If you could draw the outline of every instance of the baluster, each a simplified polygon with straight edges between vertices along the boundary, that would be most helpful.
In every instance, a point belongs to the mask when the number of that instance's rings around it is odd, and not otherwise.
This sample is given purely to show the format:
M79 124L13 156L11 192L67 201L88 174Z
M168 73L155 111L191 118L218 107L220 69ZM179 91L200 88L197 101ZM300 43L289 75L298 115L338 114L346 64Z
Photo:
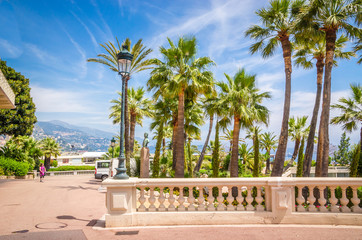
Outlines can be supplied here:
M354 186L355 187L352 187L353 194L353 198L351 200L353 204L352 211L353 212L357 213L361 213L362 211L362 210L359 206L360 200L358 197L358 188Z
M336 187L332 186L334 187L330 187L331 194L331 198L329 200L331 205L330 207L330 211L333 212L339 212L339 207L337 206L338 200L335 195L335 191Z
M154 188L150 188L150 196L148 200L150 204L149 209L148 207L148 211L156 211L156 206L154 204L156 201L156 199L154 195Z
M195 211L196 209L194 203L195 199L193 195L193 187L191 186L189 186L189 194L188 201L189 205L187 209L189 211Z
M314 196L314 190L315 186L309 186L309 195L308 200L309 204L308 208L309 212L316 212L317 210L317 209L314 204L314 203L316 200L316 198Z
M320 197L318 200L318 201L320 205L319 209L321 213L322 212L326 212L328 211L325 205L327 201L324 196L324 192L325 186L319 186L318 189L319 189Z
M213 187L211 186L212 187L208 187L209 196L208 197L208 203L206 207L206 210L211 211L215 211L215 204L214 206L215 197L213 195Z
M247 203L246 210L248 211L252 211L254 210L254 206L252 204L253 200L254 200L252 196L252 191L253 187L252 186L248 186L250 187L247 187L247 197L245 199Z
M166 208L164 204L165 199L164 192L163 193L164 188L160 187L160 192L158 200L159 204L158 211L166 211Z
M217 210L219 211L223 211L225 210L225 206L223 202L224 201L224 197L222 195L222 189L223 187L221 186L219 187L218 188L218 194L219 192L217 199L218 203Z
M144 187L140 187L140 196L138 202L139 200L140 206L138 207L138 211L141 212L145 212L146 210L146 208L144 204L146 200L146 198L144 196Z
M306 210L303 205L304 202L305 204L305 200L302 193L303 193L303 190L304 186L298 186L298 196L296 200L298 204L297 209L298 212L302 212L306 211Z
M244 211L245 209L244 204L243 206L244 197L242 196L243 188L240 189L239 187L238 192L238 197L237 195L236 199L238 203L236 210L240 211Z
M199 189L198 205L197 210L200 211L205 211L205 205L204 203L205 199L203 195L203 186L200 186Z
M342 198L340 200L341 206L342 204L341 211L344 212L348 212L352 211L348 208L347 204L349 203L348 197L347 199L346 195L346 191L347 187L345 186L341 186L342 192Z
M256 203L257 201L256 211L264 211L264 206L262 205L263 197L261 195L261 188L263 187L259 186L259 188L257 185L257 195L255 199Z
M226 199L228 203L227 207L227 211L234 211L235 209L235 208L232 203L233 203L234 199L234 197L232 195L232 191L233 187L232 186L228 186L228 194L227 199Z
M173 187L169 187L170 192L168 200L169 204L168 209L168 211L174 211L176 210L174 205L175 199L173 192L174 192L174 188Z
M183 192L183 187L180 187L179 190L180 193L179 194L178 200L177 200L179 204L178 209L178 211L185 211L185 208L184 204L185 200Z

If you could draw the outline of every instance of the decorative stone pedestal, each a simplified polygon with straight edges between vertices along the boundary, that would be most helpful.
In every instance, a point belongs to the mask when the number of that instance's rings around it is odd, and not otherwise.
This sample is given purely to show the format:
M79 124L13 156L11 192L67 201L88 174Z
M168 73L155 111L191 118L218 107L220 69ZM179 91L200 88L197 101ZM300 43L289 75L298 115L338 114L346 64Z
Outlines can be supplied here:
M140 178L149 178L149 148L147 147L142 147L141 151L140 168Z

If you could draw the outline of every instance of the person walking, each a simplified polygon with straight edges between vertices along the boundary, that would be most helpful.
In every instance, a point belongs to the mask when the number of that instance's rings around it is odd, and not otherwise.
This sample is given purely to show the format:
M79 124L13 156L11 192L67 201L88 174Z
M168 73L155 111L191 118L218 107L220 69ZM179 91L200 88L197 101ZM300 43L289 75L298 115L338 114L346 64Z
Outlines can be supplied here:
M45 175L46 170L42 162L39 167L40 177L40 182L43 182L43 179Z

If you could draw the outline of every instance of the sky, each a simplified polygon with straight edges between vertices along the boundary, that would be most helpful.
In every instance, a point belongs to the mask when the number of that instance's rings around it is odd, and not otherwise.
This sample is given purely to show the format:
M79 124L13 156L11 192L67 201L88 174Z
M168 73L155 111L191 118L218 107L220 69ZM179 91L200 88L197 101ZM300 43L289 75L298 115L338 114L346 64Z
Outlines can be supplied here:
M119 125L113 125L109 116L111 104L110 100L118 98L117 91L121 91L121 79L112 71L98 63L88 63L86 60L104 52L100 44L108 42L115 42L116 37L121 41L128 37L134 43L142 38L145 45L153 50L150 58L161 57L159 50L160 46L168 47L167 37L176 42L180 36L195 36L198 44L198 56L209 56L217 65L211 69L218 81L226 81L224 73L232 76L241 68L245 68L248 73L256 75L258 89L271 92L272 98L263 103L271 112L269 126L262 126L263 131L272 131L279 137L283 110L285 76L283 59L280 48L271 58L263 59L260 54L250 55L249 48L254 41L244 37L246 29L254 24L260 24L255 11L268 5L268 0L223 0L177 1L157 0L151 1L131 0L109 0L105 1L95 0L34 0L30 1L18 0L0 0L0 57L10 66L30 79L31 95L36 105L36 115L39 121L61 120L71 124L95 128L119 134ZM291 105L290 116L311 116L315 100L316 82L316 69L306 70L293 66ZM355 58L348 61L343 59L332 73L332 104L337 102L339 98L350 96L350 83L361 83L362 69ZM129 83L129 87L146 87L150 71L144 71L133 75ZM330 143L338 145L342 131L341 126L330 125ZM143 127L136 126L136 136L142 138L145 131L150 133L149 126L151 119L144 119ZM202 140L194 143L203 145L208 129L208 123L206 119L202 129ZM348 134L353 144L359 141L359 131ZM331 110L331 117L338 115L338 110ZM245 137L245 131L242 130L240 137ZM153 93L146 93L150 98Z

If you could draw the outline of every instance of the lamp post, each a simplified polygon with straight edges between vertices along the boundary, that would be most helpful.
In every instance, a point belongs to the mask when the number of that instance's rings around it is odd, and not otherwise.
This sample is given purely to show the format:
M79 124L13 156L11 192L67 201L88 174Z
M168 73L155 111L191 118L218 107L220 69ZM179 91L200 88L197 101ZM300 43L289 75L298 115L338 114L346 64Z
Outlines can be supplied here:
M116 142L114 138L114 136L111 141L112 153L112 160L114 157L114 152L115 142Z
M118 168L116 168L117 172L117 174L113 177L116 179L128 179L129 177L126 172L127 170L125 166L125 157L123 143L124 143L125 117L125 84L128 79L129 79L131 63L132 63L133 56L128 50L128 46L124 45L122 45L122 51L121 51L117 54L118 68L118 74L121 75L122 79L122 89L121 110L121 114L120 137L120 151Z

